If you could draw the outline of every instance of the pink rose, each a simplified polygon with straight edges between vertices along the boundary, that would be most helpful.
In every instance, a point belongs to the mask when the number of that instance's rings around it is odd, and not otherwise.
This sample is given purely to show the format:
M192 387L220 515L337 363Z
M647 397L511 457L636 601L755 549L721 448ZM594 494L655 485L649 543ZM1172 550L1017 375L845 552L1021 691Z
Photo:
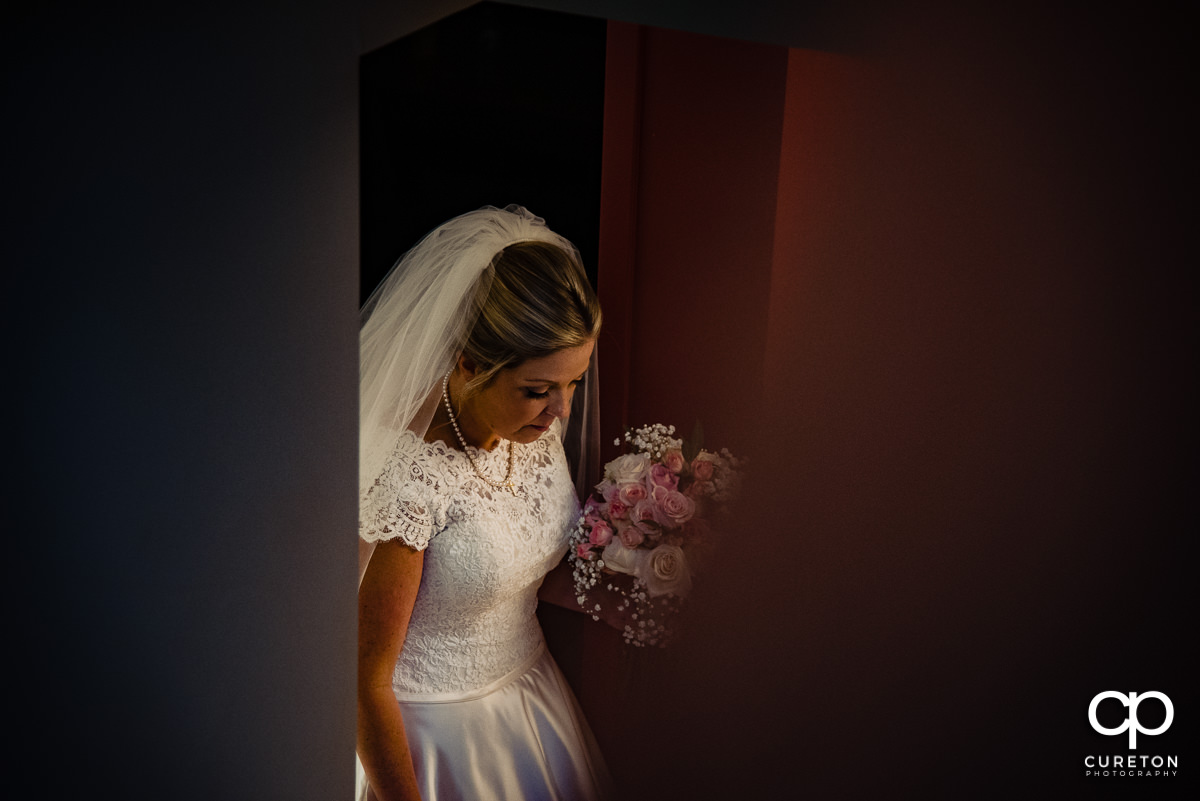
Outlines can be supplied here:
M619 541L627 548L635 548L643 542L645 538L643 533L635 526L627 526L620 530L618 537Z
M589 497L584 505L582 512L585 517L590 521L602 513L600 501L594 497Z
M590 544L598 546L605 546L610 542L613 536L613 531L607 523L602 521L597 521L593 524L589 533L589 540Z
M648 477L648 481L651 486L658 486L673 490L677 488L679 478L677 474L673 473L665 464L655 464L651 466Z
M702 452L693 461L691 467L694 478L698 481L710 481L713 477L715 465L714 460L714 455L706 452Z
M609 517L615 520L626 519L628 512L628 507L617 498L608 504L608 509Z
M645 486L640 483L621 484L618 495L618 500L627 507L632 508L648 496L648 492Z
M663 523L660 517L658 506L652 498L645 498L632 507L629 512L629 518L633 526L645 533L651 532L661 527Z
M659 503L659 507L662 513L669 522L670 527L677 527L691 519L695 511L695 505L692 499L677 491L670 491Z
M678 474L684 469L685 461L682 452L677 449L670 449L662 456L662 464L674 474Z
M576 553L579 558L586 560L590 560L591 558L590 543L579 543L576 547Z

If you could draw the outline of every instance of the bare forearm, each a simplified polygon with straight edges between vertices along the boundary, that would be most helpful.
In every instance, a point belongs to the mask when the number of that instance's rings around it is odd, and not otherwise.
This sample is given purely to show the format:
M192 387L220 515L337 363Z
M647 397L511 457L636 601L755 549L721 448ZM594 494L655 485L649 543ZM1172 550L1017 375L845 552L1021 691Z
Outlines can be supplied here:
M372 790L379 801L421 801L401 712L390 686L360 690L358 708L357 751Z
M629 577L621 575L606 576L606 581L587 591L591 600L587 609L581 608L577 600L578 596L571 567L565 560L547 574L538 592L539 602L554 604L576 612L582 612L590 616L595 616L610 626L621 632L631 619L632 608L618 609L624 599L618 594L604 589L607 584L629 584ZM594 609L596 602L601 606L600 610Z
M568 563L564 561L560 563L546 575L538 591L538 597L539 601L556 605L575 611L581 611L577 601L572 572Z

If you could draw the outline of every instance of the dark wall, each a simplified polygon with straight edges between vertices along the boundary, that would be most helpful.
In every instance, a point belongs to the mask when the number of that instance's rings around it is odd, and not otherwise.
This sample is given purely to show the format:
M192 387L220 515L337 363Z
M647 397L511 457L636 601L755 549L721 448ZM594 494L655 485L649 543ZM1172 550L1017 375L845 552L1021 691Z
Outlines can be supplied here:
M492 3L480 3L363 56L360 64L362 295L364 300L394 262L426 232L449 218L484 205L522 204L575 244L594 281L600 194L600 164L603 103L605 22L599 19Z
M639 655L628 701L614 701L606 678L624 674L622 661L585 660L584 700L631 798L943 797L992 798L1186 794L1189 777L1086 778L1083 758L1127 750L1087 725L1088 701L1110 685L1166 692L1175 702L1176 722L1159 739L1139 738L1139 754L1187 754L1196 732L1177 712L1194 704L1194 660L1180 633L1188 628L1188 531L1196 524L1186 488L1194 479L1192 292L1182 268L1190 247L1178 214L1190 202L1182 175L1189 151L1189 110L1178 102L1180 52L1155 18L1041 15L1035 29L1019 11L945 10L880 18L873 47L834 54L798 49L761 73L737 98L720 100L728 79L755 64L747 51L733 67L710 73L720 51L703 37L669 36L697 48L655 63L652 31L643 31L641 141L632 286L657 288L632 304L639 349L628 378L629 408L658 420L703 409L706 427L750 461L746 509L698 581L684 639L666 654ZM631 745L630 731L662 732L652 760ZM754 184L755 159L773 158L771 181ZM707 145L723 136L741 141L719 160ZM673 80L669 97L652 98L656 80ZM1164 714L1151 702L1143 708L1147 727ZM745 125L723 130L730 108Z
M352 546L355 498L357 242L356 23L339 3L309 2L287 6L202 4L146 7L37 4L5 20L5 196L16 211L4 234L6 344L15 350L5 382L12 404L4 510L7 617L20 636L5 649L10 730L20 744L9 756L11 793L59 798L326 799L345 797L353 783L354 557Z
M779 180L764 397L749 400L751 476L742 530L732 533L721 566L696 594L689 638L649 672L639 715L676 734L635 787L639 798L941 797L946 798L1183 797L1195 789L1189 770L1176 777L1084 777L1086 755L1129 754L1124 738L1098 735L1087 723L1088 702L1108 686L1163 691L1175 702L1175 723L1158 738L1138 737L1137 755L1192 753L1197 731L1179 712L1196 704L1194 656L1182 637L1191 616L1188 532L1197 524L1188 488L1195 480L1193 292L1186 269L1192 247L1179 215L1189 205L1190 111L1178 100L1181 51L1157 18L1041 15L1036 26L1015 12L944 11L934 17L896 16L872 53L792 53ZM1163 721L1163 707L1147 702L1144 725ZM696 760L715 741L723 759Z

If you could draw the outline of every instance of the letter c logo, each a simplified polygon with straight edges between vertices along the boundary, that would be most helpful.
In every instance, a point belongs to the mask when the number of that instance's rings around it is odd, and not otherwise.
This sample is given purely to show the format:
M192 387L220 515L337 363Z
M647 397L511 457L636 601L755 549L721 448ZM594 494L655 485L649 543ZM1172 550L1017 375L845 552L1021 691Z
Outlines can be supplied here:
M1094 730L1105 735L1116 735L1129 730L1129 749L1136 749L1136 737L1138 732L1148 735L1158 735L1167 730L1173 721L1173 704L1165 694L1155 691L1139 694L1133 691L1127 695L1113 691L1107 691L1097 694L1091 701L1088 712L1089 721ZM1117 728L1105 728L1097 721L1096 712L1099 703L1109 697L1118 700L1129 709L1129 717ZM1138 723L1137 711L1138 703L1147 698L1157 698L1164 706L1166 715L1163 724L1155 729L1146 729Z

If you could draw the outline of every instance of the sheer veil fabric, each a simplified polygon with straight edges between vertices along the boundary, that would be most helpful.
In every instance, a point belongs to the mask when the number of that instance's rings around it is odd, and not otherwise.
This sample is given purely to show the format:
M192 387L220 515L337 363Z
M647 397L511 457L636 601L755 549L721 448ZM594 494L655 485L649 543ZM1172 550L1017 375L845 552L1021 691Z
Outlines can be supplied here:
M487 206L452 219L427 234L396 263L365 303L360 314L360 392L359 491L360 514L368 493L405 430L423 438L441 398L441 380L458 358L491 286L496 256L509 245L530 240L551 243L580 258L571 242L550 230L543 219L514 204L503 209ZM564 448L571 463L577 490L585 495L598 470L599 446L596 357L594 353L582 391L576 392L567 424L562 427ZM360 584L374 546L360 540L359 577Z

